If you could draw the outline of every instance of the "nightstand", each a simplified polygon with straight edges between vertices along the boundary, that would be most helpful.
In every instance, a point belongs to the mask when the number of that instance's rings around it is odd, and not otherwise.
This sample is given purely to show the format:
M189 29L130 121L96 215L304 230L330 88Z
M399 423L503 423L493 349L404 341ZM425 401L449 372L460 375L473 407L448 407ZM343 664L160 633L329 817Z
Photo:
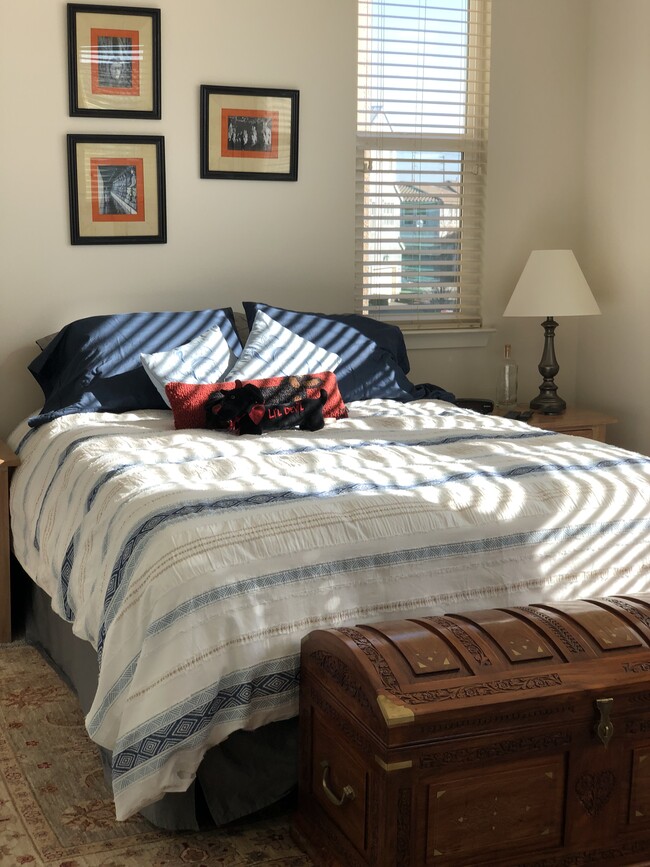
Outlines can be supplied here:
M543 429L585 437L602 442L606 442L606 429L608 425L617 423L617 419L605 413L568 407L565 412L559 415L548 415L540 413L534 413L528 421L529 424ZM495 414L504 415L507 409L503 408L496 408ZM518 410L525 410L526 406L520 406Z
M0 440L0 643L11 641L11 587L10 564L10 550L11 540L10 533L9 484L10 474L19 463L19 459L6 443Z

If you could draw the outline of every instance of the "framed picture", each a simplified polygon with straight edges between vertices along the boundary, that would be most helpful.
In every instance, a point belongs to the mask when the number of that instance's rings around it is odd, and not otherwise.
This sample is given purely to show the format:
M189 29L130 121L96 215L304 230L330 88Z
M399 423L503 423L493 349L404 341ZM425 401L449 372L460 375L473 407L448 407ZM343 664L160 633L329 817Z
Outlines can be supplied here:
M212 178L297 181L298 153L298 121L299 91L291 90L202 85L201 90L200 173L202 178Z
M71 116L108 116L159 119L161 115L160 9L82 4L67 4L69 91L69 112Z
M68 156L70 221L72 244L93 244L166 243L166 221L164 140L162 136L78 135L71 134L67 136Z

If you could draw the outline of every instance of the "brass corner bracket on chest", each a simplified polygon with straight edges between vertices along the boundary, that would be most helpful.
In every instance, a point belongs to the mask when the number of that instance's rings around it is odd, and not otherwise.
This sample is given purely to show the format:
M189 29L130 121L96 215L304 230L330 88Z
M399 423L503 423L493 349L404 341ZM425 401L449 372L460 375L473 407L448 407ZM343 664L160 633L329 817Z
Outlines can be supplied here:
M388 727L415 723L415 712L401 703L396 698L383 694L377 695L377 702L380 710Z

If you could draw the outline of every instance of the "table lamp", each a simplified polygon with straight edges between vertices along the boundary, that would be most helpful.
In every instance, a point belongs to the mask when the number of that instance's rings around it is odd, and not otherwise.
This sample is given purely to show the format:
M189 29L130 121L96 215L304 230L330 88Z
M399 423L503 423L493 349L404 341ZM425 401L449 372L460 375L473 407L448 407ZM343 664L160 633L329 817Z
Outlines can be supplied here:
M600 311L572 250L533 250L530 255L503 315L509 317L521 317L540 316L547 318L541 323L544 330L544 349L538 369L543 379L538 396L530 402L530 408L545 414L561 414L566 408L566 402L558 395L554 377L560 372L554 349L554 333L558 324L553 317L559 316L598 315Z

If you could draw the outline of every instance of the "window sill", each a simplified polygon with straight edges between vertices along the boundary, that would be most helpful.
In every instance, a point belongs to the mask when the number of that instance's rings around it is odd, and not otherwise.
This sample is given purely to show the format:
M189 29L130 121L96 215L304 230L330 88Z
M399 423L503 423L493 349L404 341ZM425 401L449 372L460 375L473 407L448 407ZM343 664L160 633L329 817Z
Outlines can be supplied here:
M430 349L468 348L485 347L488 343L490 336L496 332L495 328L476 328L472 329L427 330L403 331L407 350Z

